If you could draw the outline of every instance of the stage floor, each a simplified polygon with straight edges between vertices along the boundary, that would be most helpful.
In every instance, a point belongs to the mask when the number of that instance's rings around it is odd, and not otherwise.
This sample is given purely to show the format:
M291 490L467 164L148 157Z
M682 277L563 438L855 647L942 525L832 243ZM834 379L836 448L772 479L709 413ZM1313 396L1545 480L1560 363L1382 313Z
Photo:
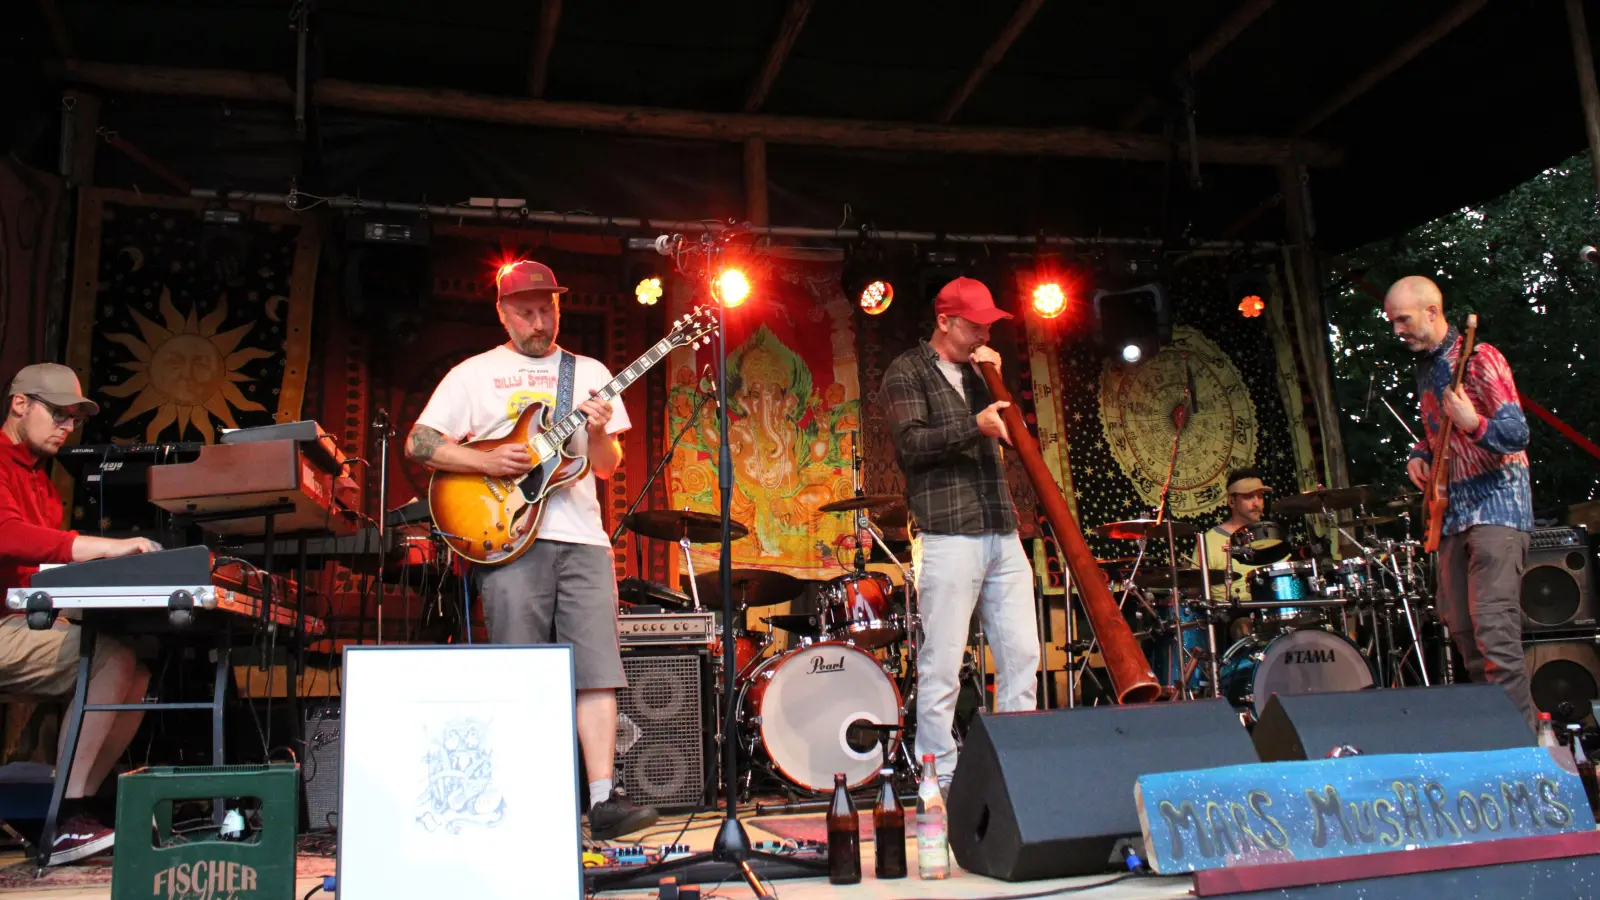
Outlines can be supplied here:
M907 858L913 868L910 878L880 882L872 877L874 842L862 842L864 880L856 886L832 886L824 878L786 879L770 882L775 894L783 900L816 900L820 898L842 898L846 900L884 900L921 897L952 898L1006 897L1092 884L1109 879L1112 875L1014 883L1003 882L955 869L943 882L926 882L916 878L914 839L908 839ZM1150 900L1189 897L1193 879L1186 877L1166 878L1148 875L1131 877L1097 888L1081 889L1072 896L1086 900ZM109 900L110 884L92 886L10 890L0 889L6 900ZM681 840L695 850L709 849L722 819L698 815ZM684 825L688 816L668 816L647 833L642 843L651 846L670 841ZM716 886L715 895L720 900L743 900L754 896L742 881ZM655 889L600 892L596 897L655 900ZM778 840L782 836L763 830L760 819L745 818L751 841ZM295 898L302 897L322 880L318 877L303 877L297 880ZM0 853L0 869L22 861L20 852ZM702 885L702 891L711 895L713 884ZM332 860L326 861L326 868L332 871ZM301 871L307 870L302 857Z

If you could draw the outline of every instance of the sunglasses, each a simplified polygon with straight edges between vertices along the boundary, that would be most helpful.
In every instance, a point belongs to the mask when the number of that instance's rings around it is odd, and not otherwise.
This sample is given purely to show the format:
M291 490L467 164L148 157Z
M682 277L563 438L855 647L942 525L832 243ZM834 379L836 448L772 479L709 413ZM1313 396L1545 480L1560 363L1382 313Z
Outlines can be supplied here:
M65 407L61 407L34 395L27 395L30 399L46 408L50 414L55 425L60 426L70 423L77 427L81 427L87 421L88 415L75 414Z

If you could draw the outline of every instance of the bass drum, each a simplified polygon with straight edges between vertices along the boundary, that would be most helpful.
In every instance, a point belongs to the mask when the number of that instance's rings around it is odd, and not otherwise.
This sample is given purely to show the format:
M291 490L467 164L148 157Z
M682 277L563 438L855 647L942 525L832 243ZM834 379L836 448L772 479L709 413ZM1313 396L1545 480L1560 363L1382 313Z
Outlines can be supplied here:
M1338 633L1312 628L1284 633L1272 639L1257 635L1246 636L1228 649L1219 664L1219 678L1223 694L1236 706L1252 706L1258 716L1274 693L1288 695L1365 689L1373 686L1374 678L1368 661L1353 642Z
M876 743L859 750L848 741L847 728L858 721L887 725L903 725L900 691L874 657L851 644L823 641L765 660L754 672L739 697L743 725L753 734L755 748L781 777L800 788L820 795L832 790L834 773L844 772L851 788L862 787L875 779L882 763L882 748ZM899 736L890 737L891 751Z

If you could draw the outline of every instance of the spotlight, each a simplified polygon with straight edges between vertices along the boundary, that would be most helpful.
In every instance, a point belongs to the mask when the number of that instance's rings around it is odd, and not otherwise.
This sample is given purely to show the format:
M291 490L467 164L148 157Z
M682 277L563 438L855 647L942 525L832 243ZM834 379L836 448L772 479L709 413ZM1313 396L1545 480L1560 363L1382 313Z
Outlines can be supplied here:
M728 268L719 273L713 281L713 295L724 307L731 308L739 306L748 298L750 291L750 284L744 273L736 268Z
M866 285L860 292L858 302L863 311L871 315L880 315L888 308L894 297L894 288L889 282L881 280L875 280Z
M1052 281L1038 284L1034 289L1032 295L1032 305L1034 310L1041 318L1052 319L1058 316L1065 310L1067 303L1065 291L1059 283Z
M1230 303L1235 303L1241 314L1246 318L1255 318L1261 315L1272 295L1273 282L1266 273L1259 271L1249 271L1232 276L1229 281Z
M635 288L635 296L639 303L646 306L653 306L663 295L663 286L660 278L652 276L640 280Z
M1117 352L1125 363L1134 364L1155 355L1161 344L1171 339L1171 313L1163 288L1156 282L1119 291L1098 290L1093 297L1094 332L1097 343L1105 350Z

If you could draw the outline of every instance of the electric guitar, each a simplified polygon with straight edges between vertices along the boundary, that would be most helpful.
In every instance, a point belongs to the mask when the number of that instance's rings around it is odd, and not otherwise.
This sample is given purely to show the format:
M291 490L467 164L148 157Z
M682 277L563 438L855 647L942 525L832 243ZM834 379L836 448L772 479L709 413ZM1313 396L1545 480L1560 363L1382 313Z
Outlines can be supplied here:
M493 565L506 564L520 557L535 541L546 503L552 494L582 479L590 470L589 458L569 452L565 443L588 419L576 408L556 423L552 406L536 401L521 412L510 432L502 437L469 442L462 446L486 452L508 444L523 444L533 458L533 470L521 476L488 476L483 474L436 471L430 481L429 502L436 529L451 549L470 562ZM595 394L600 400L611 400L676 348L708 342L718 323L715 309L699 308L674 323L672 331Z
M1448 480L1450 442L1455 429L1454 421L1444 412L1442 398L1439 413L1442 420L1437 445L1433 450L1428 489L1425 493L1427 528L1425 552L1437 552L1440 543L1445 514L1448 507ZM1454 370L1451 388L1452 392L1460 389L1467 365L1474 348L1477 318L1474 314L1467 316L1461 351Z

